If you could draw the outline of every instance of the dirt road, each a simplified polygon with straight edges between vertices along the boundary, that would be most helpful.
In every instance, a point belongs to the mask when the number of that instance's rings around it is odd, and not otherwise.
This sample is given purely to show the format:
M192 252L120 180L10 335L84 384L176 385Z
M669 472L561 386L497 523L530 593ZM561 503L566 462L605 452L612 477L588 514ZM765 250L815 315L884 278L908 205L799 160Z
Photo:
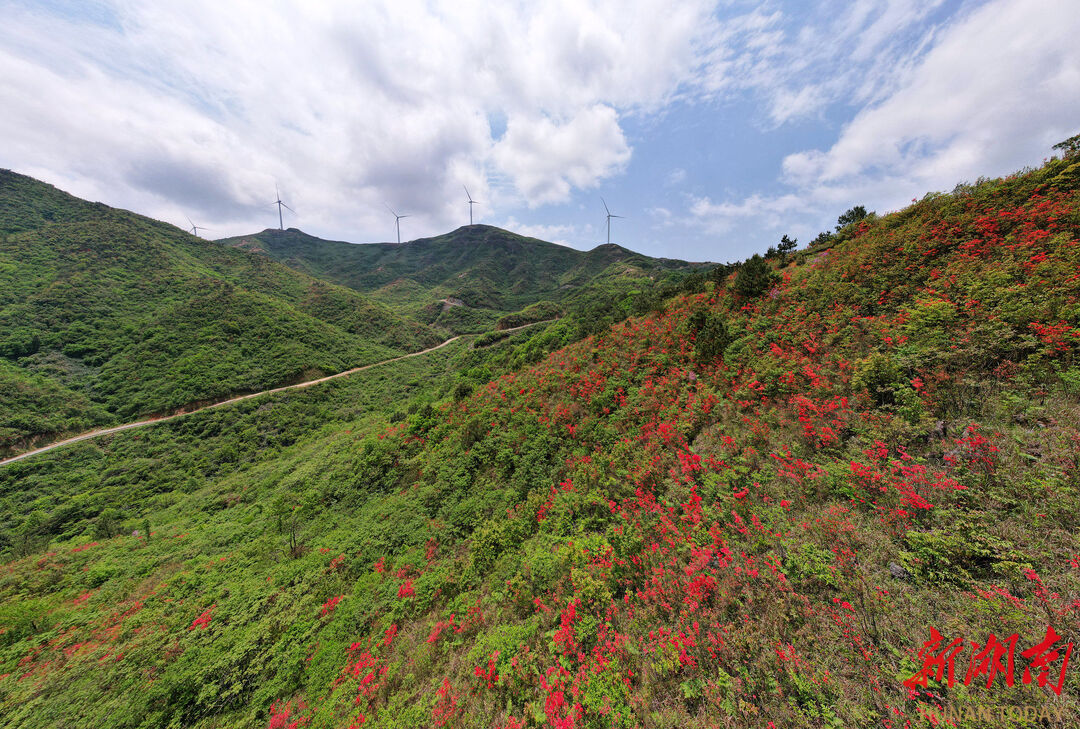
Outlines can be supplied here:
M200 412L268 394L307 387L382 365L426 354L444 347L461 338L460 336L455 336L435 346L416 352L358 367L320 378L235 397L191 410L184 411L165 416L154 417L121 425L91 431L32 450L0 461L0 466L11 463L73 443L134 428L142 427L183 417Z
M73 443L134 428L142 427L175 419L196 413L268 394L307 387L382 365L426 354L445 347L465 335L458 335L427 349L374 363L354 368L332 375L299 383L239 396L208 405L164 416L153 417L138 421L87 432L70 438L52 443L0 461L0 466L11 463ZM501 331L510 332L557 320L553 319L522 325Z

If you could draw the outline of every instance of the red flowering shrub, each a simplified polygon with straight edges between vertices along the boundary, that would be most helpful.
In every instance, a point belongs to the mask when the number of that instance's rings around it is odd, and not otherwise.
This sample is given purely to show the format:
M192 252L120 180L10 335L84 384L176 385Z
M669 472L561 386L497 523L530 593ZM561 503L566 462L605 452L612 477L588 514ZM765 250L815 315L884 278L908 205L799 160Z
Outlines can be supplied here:
M204 630L209 626L212 620L212 612L216 606L213 605L195 618L187 630L196 630L194 629Z

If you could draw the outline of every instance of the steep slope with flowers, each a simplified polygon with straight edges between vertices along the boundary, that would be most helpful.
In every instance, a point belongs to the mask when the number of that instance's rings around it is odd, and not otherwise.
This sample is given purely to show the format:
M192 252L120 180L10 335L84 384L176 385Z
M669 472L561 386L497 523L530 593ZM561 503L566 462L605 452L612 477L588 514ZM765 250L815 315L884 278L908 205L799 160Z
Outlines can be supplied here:
M986 706L1035 707L1043 726L1071 727L1080 720L1080 536L1080 163L1053 159L1040 169L927 197L897 214L861 221L822 245L787 258L760 290L736 284L748 266L675 299L654 316L629 320L454 400L361 435L326 435L301 453L286 451L174 498L153 538L76 539L8 564L1 585L0 703L12 726L31 726L42 716L93 724L107 714L113 726L388 727L735 727L930 726L929 714ZM19 471L25 483L49 477L44 464ZM36 600L34 616L14 606Z

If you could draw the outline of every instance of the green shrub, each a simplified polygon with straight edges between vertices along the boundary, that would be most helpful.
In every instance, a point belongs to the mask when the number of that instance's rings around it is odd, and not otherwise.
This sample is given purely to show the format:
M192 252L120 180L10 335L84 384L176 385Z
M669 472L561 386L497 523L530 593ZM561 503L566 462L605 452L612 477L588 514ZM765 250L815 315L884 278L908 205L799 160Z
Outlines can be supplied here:
M977 578L986 578L995 574L1012 578L1020 577L1025 569L1030 569L1029 558L1009 541L989 534L983 526L967 520L960 520L948 530L937 529L925 532L908 531L904 538L908 550L900 552L901 563L915 576L931 584L965 586Z
M805 580L822 585L834 588L839 587L834 565L835 559L832 553L812 543L808 542L802 544L796 549L788 550L784 559L784 570L792 578L798 580Z
M905 388L910 389L904 378L900 368L892 357L879 353L873 353L867 357L857 361L852 379L852 385L857 390L866 390L873 404L879 408L897 404L897 392Z
M699 362L705 363L712 362L719 358L733 339L729 332L724 319L716 313L700 310L690 317L689 324L691 332L695 339L695 355Z

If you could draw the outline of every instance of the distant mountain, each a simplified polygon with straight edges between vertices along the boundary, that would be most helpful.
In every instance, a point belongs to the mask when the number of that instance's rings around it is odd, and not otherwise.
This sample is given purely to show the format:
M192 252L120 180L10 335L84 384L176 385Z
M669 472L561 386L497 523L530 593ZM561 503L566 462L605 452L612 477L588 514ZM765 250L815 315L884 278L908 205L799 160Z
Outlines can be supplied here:
M675 260L652 258L615 245L603 245L586 252L520 235L489 225L469 225L437 237L420 239L399 245L390 243L358 244L320 239L297 230L265 230L257 234L220 240L224 245L268 256L293 268L348 287L394 306L401 307L422 318L461 331L476 320L488 323L500 314L518 310L540 301L568 302L597 288L629 288L677 274L682 275L707 265ZM442 315L448 300L487 314L467 321L449 321Z
M0 451L37 437L76 429L293 381L316 372L332 372L429 346L441 339L436 333L347 288L319 280L263 257L216 245L161 222L77 198L31 178L0 169Z

